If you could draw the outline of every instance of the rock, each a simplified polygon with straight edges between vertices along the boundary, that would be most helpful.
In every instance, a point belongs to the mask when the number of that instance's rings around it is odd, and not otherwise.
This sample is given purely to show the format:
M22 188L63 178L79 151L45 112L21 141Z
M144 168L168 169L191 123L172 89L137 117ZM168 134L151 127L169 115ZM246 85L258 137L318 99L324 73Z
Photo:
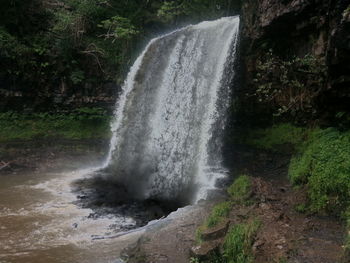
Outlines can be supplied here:
M212 255L219 252L219 249L222 241L220 240L217 240L213 241L209 241L205 242L200 245L192 247L190 251L191 256L198 258L201 260L203 260L207 259Z
M344 97L349 96L349 93L347 92L350 81L349 74L350 67L348 62L350 58L350 47L349 43L350 39L350 14L349 9L345 9L342 13L341 10L344 8L339 2L338 7L338 12L341 13L341 19L339 19L339 22L332 32L329 40L329 44L327 52L327 59L331 81L331 87L336 89L330 94L337 97Z
M276 241L277 246L278 245L281 245L286 243L286 239L283 237L282 238Z
M317 1L301 0L247 0L243 2L241 18L242 28L242 44L245 76L244 85L236 94L240 99L242 105L251 105L243 110L245 123L249 119L254 123L266 123L265 118L271 119L271 111L276 111L270 102L260 102L253 96L249 96L245 94L254 94L258 87L254 83L257 61L264 57L270 48L276 56L285 57L288 52L286 59L293 56L302 57L309 54L325 60L326 68L327 82L317 94L317 99L314 106L318 115L324 118L332 118L336 113L346 109L350 102L350 93L349 89L350 79L349 73L350 67L350 21L349 0L335 1L321 0ZM310 118L315 119L315 115L309 116L305 114L304 118Z
M281 245L277 245L277 248L281 250L283 249L283 246Z
M216 239L224 237L227 232L228 229L230 224L230 220L226 219L218 225L214 227L207 229L206 230L202 232L202 239L205 241L216 240Z
M266 243L262 240L260 239L256 241L255 242L253 245L253 250L254 252L260 247Z
M271 205L270 205L266 203L260 203L259 207L264 210L268 210L271 209Z

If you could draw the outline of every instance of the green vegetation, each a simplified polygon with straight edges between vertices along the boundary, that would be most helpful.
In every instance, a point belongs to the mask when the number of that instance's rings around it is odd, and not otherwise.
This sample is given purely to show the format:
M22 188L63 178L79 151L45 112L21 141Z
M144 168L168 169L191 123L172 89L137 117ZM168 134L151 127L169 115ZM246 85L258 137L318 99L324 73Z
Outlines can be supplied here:
M240 5L240 0L176 0L170 1L158 0L152 1L130 0L60 0L56 1L46 0L3 0L0 4L2 12L0 19L0 81L12 90L22 90L36 94L51 94L60 84L71 89L84 83L98 84L109 81L122 82L124 74L147 35L152 35L152 31L159 32L177 27L183 22L196 22L200 20L216 18L238 12Z
M222 222L225 218L227 218L231 210L232 204L231 202L227 201L228 202L223 202L218 204L214 206L209 216L203 224L196 231L196 239L197 243L201 243L202 241L202 232L209 228L215 227L216 226Z
M307 143L307 145L303 151L292 159L289 170L289 174L292 181L295 185L307 184L309 193L311 211L322 211L324 210L338 214L345 210L350 204L350 182L349 178L350 172L350 132L340 132L332 127L321 131L316 131Z
M257 129L246 134L242 141L246 144L262 149L275 151L279 151L279 146L285 145L287 144L294 147L294 148L298 148L302 146L305 140L312 134L313 130L299 127L297 127L289 123L280 123L264 129Z
M281 257L278 262L279 263L288 263L288 261L285 257Z
M48 113L22 114L12 112L0 113L0 124L1 128L0 133L0 142L7 142L15 140L26 140L55 138L64 139L95 139L108 138L110 135L110 130L109 125L110 117L104 110L97 108L81 108L69 113L58 113L52 114Z
M177 0L173 1L164 1L160 7L157 12L157 17L164 23L179 23L179 21L190 20L187 18L191 17L191 20L198 21L204 18L207 20L213 19L231 14L232 14L232 10L239 10L241 5L241 0L230 1L214 0Z
M202 235L203 232L206 228L204 223L203 225L199 226L196 230L195 234L195 238L196 244L201 244L203 242Z
M223 202L218 204L213 208L213 209L210 215L207 220L205 225L209 228L213 227L217 225L221 222L228 216L232 206L231 202Z
M231 210L232 204L239 204L243 203L249 199L251 187L251 182L249 177L245 175L242 175L235 180L233 184L229 187L227 191L231 198L231 200L224 202L218 204L213 207L212 211L207 219L203 225L197 233L200 237L200 233L203 229L214 227L227 218Z
M276 55L270 50L264 57L257 61L256 75L253 81L256 86L256 90L255 94L260 102L269 103L275 112L274 116L279 116L283 114L288 113L296 119L303 119L307 114L310 118L317 113L316 100L321 90L325 89L326 85L326 66L325 61L311 55L307 55L303 57L295 57L289 60L284 59Z
M221 223L224 219L228 217L231 210L233 204L246 204L250 196L251 186L251 182L249 177L245 175L240 175L234 182L227 190L230 196L230 200L225 202L220 203L214 206L209 216L203 224L203 225L199 227L196 231L196 239L197 243L202 243L201 233L207 229L214 227Z
M246 201L249 197L251 190L251 183L250 178L246 175L241 175L241 176L237 178L233 184L227 189L227 191L234 202L235 203L242 203Z
M312 129L297 127L287 123L281 123L268 128L254 131L247 135L244 140L246 143L255 147L274 151L278 151L280 146L288 144L293 146L295 155L291 160L289 168L289 175L292 182L295 186L307 185L310 202L309 210L315 212L326 211L338 214L350 205L350 182L349 178L350 172L350 131L342 132L334 128L322 129L316 128ZM296 209L302 212L308 210L301 206Z
M254 240L256 234L260 226L260 222L256 220L243 224L239 224L234 226L226 235L224 244L223 249L224 247L223 258L226 260L223 262L234 263L249 263L253 262L252 247Z
M299 204L295 206L295 211L299 212L300 213L305 213L307 210L307 208L305 204Z
M245 135L242 141L249 145L266 150L279 151L279 147L287 144L293 146L294 150L294 154L289 166L289 177L294 186L298 187L302 186L306 188L308 192L308 202L305 204L300 204L295 207L296 211L301 213L312 212L331 214L339 216L343 215L348 227L347 240L345 246L348 254L350 255L350 193L350 131L346 129L347 125L347 119L344 119L344 114L337 114L345 120L338 128L329 128L325 129L315 128L307 128L297 127L287 123L277 124L265 129L256 130Z
M190 258L190 263L226 263L226 262L219 253L212 253L207 260L200 260L199 258L193 257Z
M252 251L252 246L257 232L261 224L259 220L253 220L246 223L238 224L234 226L230 229L226 235L224 240L222 253L217 253L210 255L210 259L205 261L201 261L197 258L191 258L191 262L204 263L204 262L213 263L252 263L254 259Z
M190 259L190 263L200 263L199 259L194 257L191 257Z

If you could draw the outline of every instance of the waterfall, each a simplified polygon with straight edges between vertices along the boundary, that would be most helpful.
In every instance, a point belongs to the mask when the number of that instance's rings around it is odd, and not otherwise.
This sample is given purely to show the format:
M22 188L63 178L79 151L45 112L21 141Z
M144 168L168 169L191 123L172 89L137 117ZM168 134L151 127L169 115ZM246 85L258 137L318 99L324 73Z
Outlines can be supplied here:
M204 22L177 30L169 34L153 39L134 63L124 84L121 95L117 101L114 120L111 125L113 134L110 144L109 154L105 166L110 176L125 186L133 197L141 199L152 198L166 200L198 199L204 197L208 189L214 188L216 179L224 175L225 171L222 165L221 147L226 114L230 98L230 83L234 72L223 74L230 70L235 56L239 27L239 17L228 17L214 21Z

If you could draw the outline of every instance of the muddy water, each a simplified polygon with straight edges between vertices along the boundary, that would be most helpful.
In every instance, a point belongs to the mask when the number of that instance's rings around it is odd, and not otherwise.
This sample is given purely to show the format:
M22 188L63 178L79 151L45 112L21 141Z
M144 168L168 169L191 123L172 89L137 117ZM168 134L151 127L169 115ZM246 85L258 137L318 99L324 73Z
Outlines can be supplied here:
M121 216L107 215L99 218L89 217L93 212L89 209L81 209L74 204L76 197L71 191L71 183L75 180L91 174L89 170L81 170L76 172L64 173L28 174L0 176L0 263L18 262L33 263L84 262L88 263L107 262L118 262L121 250L135 241L141 233L139 231L116 238L111 238L121 233L117 226L134 224L133 219Z

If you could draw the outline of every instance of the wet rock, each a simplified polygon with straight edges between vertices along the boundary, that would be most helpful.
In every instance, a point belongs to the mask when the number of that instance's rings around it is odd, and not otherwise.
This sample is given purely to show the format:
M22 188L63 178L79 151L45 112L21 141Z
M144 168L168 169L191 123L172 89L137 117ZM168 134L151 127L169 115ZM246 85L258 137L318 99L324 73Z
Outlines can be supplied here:
M100 216L96 213L90 213L88 216L89 219L96 219Z
M230 220L226 219L225 220L215 227L207 229L206 230L202 232L202 239L205 241L216 240L216 239L224 237L227 232L228 229L230 224Z

